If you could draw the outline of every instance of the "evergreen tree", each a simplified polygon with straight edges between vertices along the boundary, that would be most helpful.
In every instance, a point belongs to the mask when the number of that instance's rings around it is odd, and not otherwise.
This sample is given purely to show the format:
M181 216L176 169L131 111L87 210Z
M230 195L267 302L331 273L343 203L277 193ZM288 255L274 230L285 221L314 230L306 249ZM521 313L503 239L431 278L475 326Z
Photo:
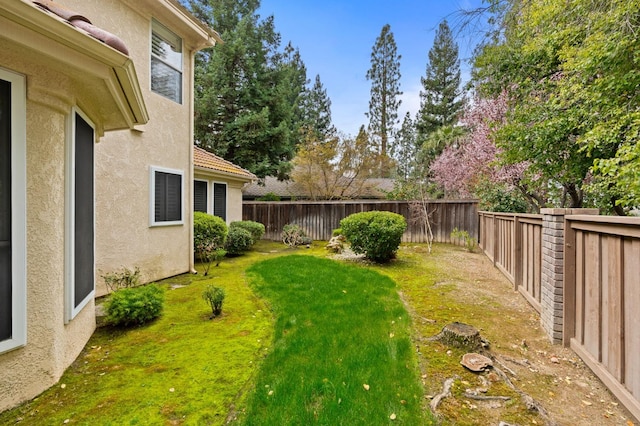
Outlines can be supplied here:
M305 89L303 93L300 112L301 116L301 125L305 130L310 129L318 140L323 141L335 137L337 132L332 123L331 110L331 102L321 81L319 75L316 75L314 85L309 89Z
M398 109L401 103L399 96L403 94L400 90L400 61L401 57L397 52L397 48L394 37L389 24L385 24L372 49L371 58L371 66L366 75L367 80L371 80L371 97L369 103L369 111L367 115L369 119L369 131L370 137L376 145L380 159L380 173L384 176L389 175L389 155L393 148L388 145L394 141L395 127L398 123Z
M415 165L416 154L415 129L413 121L409 112L407 112L402 123L400 130L397 135L396 142L396 153L395 157L398 163L397 172L399 180L407 181L412 176Z
M306 70L297 50L290 45L280 51L280 35L275 31L274 20L271 15L262 21L257 13L260 4L259 0L189 0L189 6L194 14L219 32L225 43L197 54L195 73L195 138L197 144L251 171L260 177L271 175L285 178L290 170L290 162L300 137L298 116L299 98L306 81Z
M417 118L417 126L418 132L417 141L420 147L427 140L430 134L443 127L455 125L463 106L460 85L461 79L458 49L446 20L443 20L437 29L433 45L428 54L428 62L425 77L421 78L422 88L420 93L421 103Z

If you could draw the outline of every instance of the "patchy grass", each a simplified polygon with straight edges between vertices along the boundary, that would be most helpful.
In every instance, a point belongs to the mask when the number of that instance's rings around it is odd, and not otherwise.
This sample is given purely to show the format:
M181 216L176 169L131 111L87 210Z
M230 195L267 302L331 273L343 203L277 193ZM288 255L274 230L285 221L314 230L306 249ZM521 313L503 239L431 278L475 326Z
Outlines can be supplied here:
M165 289L165 308L162 316L151 324L133 329L102 328L96 331L80 356L65 373L58 384L31 401L13 410L0 414L0 424L15 423L18 418L31 425L61 424L69 418L69 424L223 424L231 407L242 401L247 385L257 369L272 339L272 317L267 307L248 287L244 274L246 267L263 258L268 250L272 256L290 252L281 244L262 243L245 256L226 259L217 267L211 268L209 276L186 274L160 282ZM210 320L210 308L200 295L208 284L224 287L227 293L221 317Z
M417 361L410 336L410 318L397 294L395 282L377 272L311 256L287 256L258 263L249 269L254 288L269 301L276 318L274 344L257 377L256 386L249 399L246 411L240 418L243 425L324 424L330 425L383 424L394 421L398 424L419 425L427 422L422 413L422 391L418 374Z

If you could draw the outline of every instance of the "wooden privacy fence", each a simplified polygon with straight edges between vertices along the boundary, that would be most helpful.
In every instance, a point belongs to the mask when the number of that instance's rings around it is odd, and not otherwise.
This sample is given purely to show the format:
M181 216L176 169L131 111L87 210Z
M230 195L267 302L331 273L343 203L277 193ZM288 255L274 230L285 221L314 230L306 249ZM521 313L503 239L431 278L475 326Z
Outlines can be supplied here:
M485 212L479 212L480 232L479 244L485 253L493 262L496 267L514 284L514 288L520 292L539 313L541 309L542 230L542 215L536 215Z
M575 351L636 418L640 419L640 312L640 219L596 216L567 216L565 221L564 306L564 343Z
M640 218L625 218L596 215L597 209L542 209L541 215L528 215L480 212L480 245L486 254L540 314L541 325L553 342L571 347L636 418L640 419L640 296Z
M403 242L426 242L426 235L422 223L415 223L411 219L410 202L406 201L350 200L346 201L307 201L279 202L243 201L243 220L253 220L264 224L266 229L264 238L275 241L280 240L283 227L288 224L299 224L313 240L330 240L333 230L339 227L340 220L354 213L369 211L388 211L400 214L407 220L408 227L403 236ZM430 222L435 242L451 242L450 235L454 228L467 231L473 239L478 239L477 201L473 200L434 200L427 203L427 210L430 214Z

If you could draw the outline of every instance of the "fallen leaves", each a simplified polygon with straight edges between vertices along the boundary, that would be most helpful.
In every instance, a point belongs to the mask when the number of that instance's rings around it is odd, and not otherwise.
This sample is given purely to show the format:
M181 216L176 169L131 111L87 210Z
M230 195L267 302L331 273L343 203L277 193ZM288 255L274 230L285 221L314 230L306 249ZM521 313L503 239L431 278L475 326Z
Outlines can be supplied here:
M363 388L367 391L369 391L370 390L370 386L367 384L363 384Z

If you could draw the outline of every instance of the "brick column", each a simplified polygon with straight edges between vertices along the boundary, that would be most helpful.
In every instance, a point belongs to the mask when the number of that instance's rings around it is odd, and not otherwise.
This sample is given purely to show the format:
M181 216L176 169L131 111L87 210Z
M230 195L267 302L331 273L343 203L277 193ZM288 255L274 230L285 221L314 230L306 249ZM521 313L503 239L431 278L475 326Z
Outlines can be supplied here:
M563 325L563 279L564 257L564 215L585 214L598 215L598 209L577 209L547 208L540 211L543 216L542 231L542 257L541 280L541 320L542 326L552 343L562 343Z

